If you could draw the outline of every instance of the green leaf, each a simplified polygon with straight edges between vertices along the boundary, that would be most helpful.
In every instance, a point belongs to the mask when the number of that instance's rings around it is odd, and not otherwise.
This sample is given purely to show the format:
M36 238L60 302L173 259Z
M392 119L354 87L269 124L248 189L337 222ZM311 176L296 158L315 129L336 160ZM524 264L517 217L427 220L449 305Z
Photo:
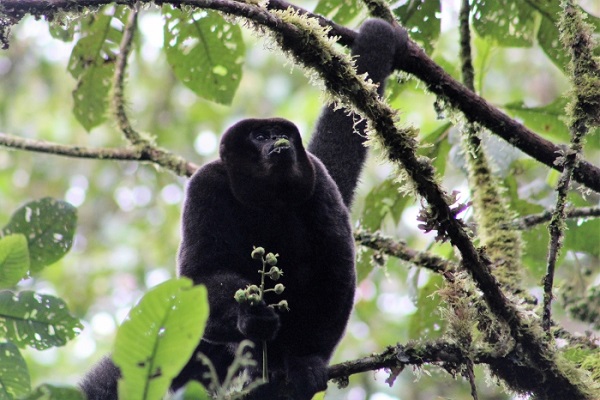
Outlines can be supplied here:
M325 16L342 25L346 25L359 15L362 9L363 3L356 0L320 0L313 13Z
M443 285L443 278L439 275L432 275L427 283L423 287L419 289L416 304L416 310L414 314L410 316L409 331L409 339L416 340L426 337L430 340L438 339L445 330L446 321L439 315L438 311L441 300L439 295L434 295Z
M178 279L167 281L148 292L130 312L128 317L118 329L113 357L115 364L119 366L124 377L119 382L119 398L131 400L141 400L160 399L168 389L171 381L180 371L190 358L202 335L208 314L207 292L204 286L194 286L189 279Z
M81 32L82 36L73 48L69 62L68 70L77 81L77 86L73 93L74 107L74 113L77 119L88 132L94 127L99 125L105 120L109 94L112 87L112 79L116 59L122 37L125 18L129 11L124 7L111 5L104 8L102 12L97 13L82 24Z
M512 116L521 119L526 126L550 140L564 142L568 142L570 138L568 128L563 121L565 114L565 109L567 101L565 98L559 98L547 105L542 107L527 107L521 102L510 103L502 107Z
M446 123L423 137L422 142L431 146L421 148L423 149L418 152L432 160L432 163L436 170L438 176L443 176L445 172L446 163L450 149L452 147L448 139L448 132L452 125L451 123Z
M365 229L372 230L379 230L384 219L387 215L391 215L395 223L398 222L405 208L412 199L408 196L402 196L398 191L399 184L393 179L386 179L367 194L361 218L361 224Z
M197 381L191 381L187 384L181 389L177 391L172 400L211 400L213 397L209 396L204 386Z
M0 343L0 399L13 399L28 393L31 387L29 372L24 359L15 345L9 342Z
M29 255L26 236L19 234L14 234L0 238L0 287L9 287L13 286L26 276L30 266Z
M27 396L20 399L21 400L85 400L84 396L78 389L71 387L60 387L47 384L43 384L35 389L34 391Z
M30 260L30 267L32 272L38 272L44 267L57 261L65 255L71 248L77 220L76 208L67 202L48 198L44 198L26 204L15 212L6 226L2 229L1 234L6 235L18 233L22 234L27 238Z
M560 33L557 26L560 15L563 11L558 0L549 1L541 0L529 0L534 8L538 10L542 18L538 32L537 39L541 47L553 63L560 69L565 71L570 59L570 57L560 40ZM600 33L600 18L597 17L587 12L582 8L577 6L585 18L585 21L591 25L596 34ZM600 55L600 48L596 47L595 54Z
M473 26L477 33L483 37L490 38L502 46L517 47L529 47L533 44L535 36L536 20L536 14L533 9L525 1L519 0L475 0L472 7Z
M164 46L168 61L178 79L198 95L209 100L224 104L230 104L241 80L245 47L239 26L227 22L216 12L204 10L187 13L170 6L164 6L162 10L166 21L164 28Z
M427 53L433 52L433 45L437 40L440 34L441 28L441 4L440 0L409 0L405 4L393 9L394 14L398 16L403 26L407 28L410 35L413 39L422 43Z
M552 62L560 69L565 72L569 62L569 57L560 40L559 33L556 25L558 16L552 18L552 14L541 14L543 15L537 35L537 39L540 46Z
M600 248L599 244L600 234L600 219L592 219L586 220L583 219L579 220L567 220L567 229L565 232L565 242L564 240L565 251L569 250L576 252L586 252L597 258L600 257Z
M72 316L63 300L49 295L39 294L32 291L24 291L17 294L10 291L0 291L0 337L12 341L19 347L30 346L39 350L63 345L80 333L82 326L78 319Z
M62 20L58 21L49 22L48 28L51 36L56 39L60 40L64 42L69 42L73 41L75 33L79 33L80 21L76 20L72 20L67 18L63 18Z

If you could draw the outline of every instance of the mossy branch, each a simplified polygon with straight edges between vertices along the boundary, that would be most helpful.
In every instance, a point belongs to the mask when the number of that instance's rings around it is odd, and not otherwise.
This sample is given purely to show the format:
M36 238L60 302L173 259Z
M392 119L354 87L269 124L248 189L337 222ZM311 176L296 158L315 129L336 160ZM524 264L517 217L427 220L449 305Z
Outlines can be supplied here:
M0 133L0 146L15 149L76 158L103 160L130 161L137 162L149 162L162 167L174 173L179 176L191 176L198 168L198 166L166 150L155 147L149 147L141 148L138 146L130 146L118 148L91 148L82 146L70 145L66 145L40 140L19 137L3 133Z
M522 244L520 234L517 230L499 230L498 226L506 224L512 220L508 200L501 190L501 185L493 174L480 137L482 129L477 124L466 122L461 130L461 143L466 163L467 174L476 221L478 225L478 234L482 245L486 247L487 253L495 267L494 274L511 293L522 292L520 284ZM472 63L471 36L469 20L470 16L470 10L469 0L463 0L459 14L460 24L460 56L463 81L466 87L475 92L474 81L475 75Z
M570 148L561 153L561 157L557 162L564 168L557 184L557 201L549 226L550 240L547 261L547 270L544 280L543 326L545 331L549 333L551 325L551 305L553 297L552 290L557 259L563 243L566 216L567 196L572 176L580 158L583 148L584 138L591 126L600 124L600 68L593 54L592 31L591 27L584 22L580 10L569 0L560 2L563 10L558 24L562 43L571 56L569 68L571 82L573 86L572 93L573 100L567 110L569 120L569 130L571 135Z
M499 226L500 229L515 228L513 229L525 230L547 222L551 221L554 211L550 210L545 212L525 216L504 225ZM582 208L568 209L565 210L565 218L568 219L591 218L600 217L600 207L580 207Z
M355 240L361 245L384 253L423 268L442 275L448 280L452 281L454 278L454 273L458 270L458 266L452 262L430 253L411 249L406 243L386 237L378 232L370 232L363 230L359 230L354 233Z
M124 85L127 62L137 25L138 10L134 7L130 12L124 28L123 34L115 64L115 70L113 78L113 93L112 100L114 116L120 129L126 138L132 145L142 147L151 146L151 142L134 129L128 118L125 107Z

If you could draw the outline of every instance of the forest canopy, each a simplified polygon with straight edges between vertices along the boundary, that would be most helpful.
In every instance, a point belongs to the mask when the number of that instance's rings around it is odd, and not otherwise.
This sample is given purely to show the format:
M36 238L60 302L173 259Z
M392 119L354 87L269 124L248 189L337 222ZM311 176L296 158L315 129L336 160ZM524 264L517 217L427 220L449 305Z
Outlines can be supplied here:
M0 0L0 205L0 399L81 399L76 384L95 361L111 351L123 372L122 398L208 398L201 385L189 385L177 394L166 394L169 383L189 357L201 334L208 307L204 288L175 277L181 207L186 180L201 165L217 158L220 134L241 118L280 116L297 123L306 143L323 102L336 102L368 122L370 157L351 213L357 249L358 291L352 318L329 371L330 383L324 399L375 399L470 398L477 399L596 399L600 397L600 142L597 135L600 122L600 6L593 1L380 0L260 1L212 0L143 1L69 0ZM382 17L410 36L382 100L354 69L347 53L363 20ZM237 398L234 383L218 390L218 398ZM156 370L136 368L137 359L150 359ZM126 351L134 342L142 347L138 355ZM241 349L237 367L249 362Z

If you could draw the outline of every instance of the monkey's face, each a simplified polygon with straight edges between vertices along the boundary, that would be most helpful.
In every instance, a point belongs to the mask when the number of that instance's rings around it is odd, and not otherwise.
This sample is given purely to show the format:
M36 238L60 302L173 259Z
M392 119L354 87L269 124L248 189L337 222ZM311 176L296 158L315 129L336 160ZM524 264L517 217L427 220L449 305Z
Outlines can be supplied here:
M221 158L230 170L236 170L243 173L252 171L252 176L276 174L281 173L286 169L295 169L299 160L306 157L299 133L295 125L289 121L279 118L273 119L249 119L241 121L228 129L222 138L220 152Z
M296 151L293 134L285 130L278 126L272 126L254 131L249 135L248 139L258 155L258 159L264 168L269 169L273 167L282 167L286 165L293 165L296 161Z
M289 121L279 118L272 119L249 119L238 122L226 131L222 138L220 148L220 155L228 173L232 190L240 202L251 204L265 204L279 201L280 204L303 201L311 195L314 187L315 175L314 168L302 144L300 135L296 126Z

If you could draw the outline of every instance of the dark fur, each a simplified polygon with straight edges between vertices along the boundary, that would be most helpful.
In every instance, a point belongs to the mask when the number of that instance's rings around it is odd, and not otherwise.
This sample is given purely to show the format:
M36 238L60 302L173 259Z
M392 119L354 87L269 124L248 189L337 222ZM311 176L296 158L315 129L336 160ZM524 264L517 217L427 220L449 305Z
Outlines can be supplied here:
M194 174L189 183L182 218L182 240L178 260L180 274L207 286L211 311L203 338L197 350L210 357L222 380L233 358L233 351L241 340L250 339L256 343L257 370L249 371L252 378L260 377L261 341L268 340L270 382L251 393L249 399L282 399L307 400L327 386L327 365L344 331L352 308L355 288L354 244L348 211L366 155L363 124L358 125L358 136L351 117L328 106L320 118L308 152L304 150L297 128L291 122L281 119L248 119L235 124L222 136L220 159L205 165ZM360 73L368 71L372 80L381 83L390 73L399 35L385 22L373 20L364 24L353 48L353 53L359 55L358 68ZM282 295L265 297L268 304L288 300L290 311L275 311L264 304L254 306L240 305L233 298L234 293L247 285L260 283L259 263L249 257L254 245L279 254L279 265L285 273L281 281L286 288ZM115 399L118 369L106 359L89 373L81 385L91 400ZM194 356L173 383L172 389L180 388L191 379L203 381L205 367ZM284 135L292 144L278 152L272 152L275 141Z

